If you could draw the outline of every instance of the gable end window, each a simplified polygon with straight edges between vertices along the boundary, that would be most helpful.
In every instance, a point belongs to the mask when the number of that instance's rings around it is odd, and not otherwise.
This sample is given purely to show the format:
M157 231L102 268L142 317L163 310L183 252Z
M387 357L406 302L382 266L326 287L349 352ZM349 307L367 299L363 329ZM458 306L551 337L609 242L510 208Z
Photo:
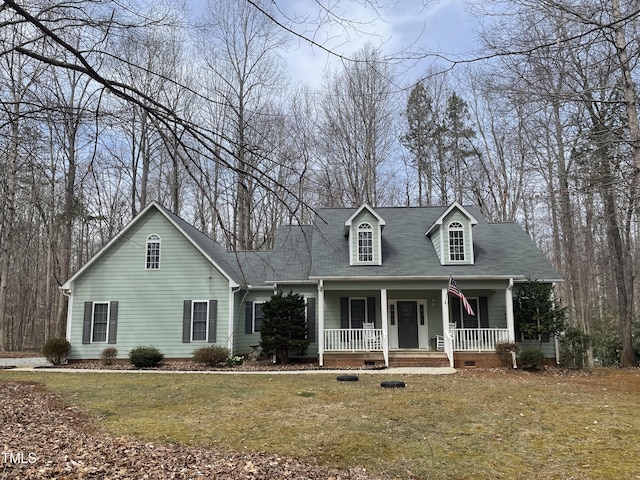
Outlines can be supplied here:
M369 223L362 223L357 227L358 241L357 249L358 251L358 262L373 262L374 258L373 253L373 226Z
M152 234L147 237L146 250L146 269L151 270L160 269L160 238L157 234Z
M464 229L461 223L455 221L450 223L448 228L449 242L449 261L465 261Z

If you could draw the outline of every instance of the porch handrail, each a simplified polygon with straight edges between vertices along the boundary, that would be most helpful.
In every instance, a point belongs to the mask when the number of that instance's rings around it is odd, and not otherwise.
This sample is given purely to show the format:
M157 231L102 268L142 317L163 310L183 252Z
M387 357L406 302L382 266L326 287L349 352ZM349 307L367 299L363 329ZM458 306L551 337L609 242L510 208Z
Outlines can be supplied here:
M384 344L383 329L359 329L324 329L324 351L347 351L351 352L360 351L383 351Z
M509 341L509 330L506 328L455 328L450 331L453 338L453 348L457 351L495 351L496 344Z
M448 358L450 365L450 367L454 368L454 348L453 344L454 338L450 331L445 331L444 338L444 350Z

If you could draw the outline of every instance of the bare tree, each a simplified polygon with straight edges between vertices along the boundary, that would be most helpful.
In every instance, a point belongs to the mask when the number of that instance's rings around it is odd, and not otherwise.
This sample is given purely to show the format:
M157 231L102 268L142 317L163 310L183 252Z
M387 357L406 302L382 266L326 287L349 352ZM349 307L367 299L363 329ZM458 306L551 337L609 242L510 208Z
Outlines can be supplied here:
M506 67L513 72L515 79L548 116L544 128L555 136L548 166L552 201L557 196L558 227L557 238L562 240L562 269L574 308L580 309L590 294L582 289L588 282L581 280L580 254L582 238L577 237L580 215L574 170L581 156L579 146L589 144L591 149L584 149L598 168L589 170L591 177L588 187L599 194L602 204L602 218L607 227L606 243L612 259L610 266L615 280L623 350L621 366L635 365L631 332L633 311L634 273L633 251L637 240L630 235L630 226L638 216L636 201L640 133L636 108L637 95L631 78L631 68L639 54L637 41L627 42L627 32L637 30L640 12L630 1L622 9L619 1L609 4L593 1L569 2L549 0L542 2L522 1L508 10L513 16L501 16L518 21L518 36L508 35L514 29L494 28L493 32L502 32L502 37L487 34L485 38L495 52L503 56L502 68ZM589 332L589 323L585 315L577 318L585 331ZM614 114L616 105L623 107L624 115ZM627 154L632 161L621 161ZM532 128L532 133L546 130Z
M345 66L344 70L328 78L322 103L321 121L322 155L326 162L324 182L335 181L337 185L329 183L322 185L328 199L337 194L329 191L337 189L340 198L336 199L338 204L349 206L364 204L376 205L384 200L380 187L379 173L384 164L391 160L391 147L397 140L393 115L395 104L394 92L391 87L391 70L381 59L380 53L369 44L355 55L357 62Z
M259 147L264 138L260 128L265 125L270 112L265 110L268 104L267 94L273 95L283 79L283 65L275 54L276 50L284 45L284 37L270 20L250 5L232 0L227 0L220 2L211 2L201 29L207 32L201 44L209 72L216 78L217 99L225 105L224 115L228 118L227 124L232 131L227 148L231 158L227 161L235 166L236 180L235 198L234 245L240 249L253 249L253 233L251 223L251 214L254 204L254 196L259 183L255 177L265 170L263 162L265 158ZM263 2L258 2L262 11L267 12L269 7Z

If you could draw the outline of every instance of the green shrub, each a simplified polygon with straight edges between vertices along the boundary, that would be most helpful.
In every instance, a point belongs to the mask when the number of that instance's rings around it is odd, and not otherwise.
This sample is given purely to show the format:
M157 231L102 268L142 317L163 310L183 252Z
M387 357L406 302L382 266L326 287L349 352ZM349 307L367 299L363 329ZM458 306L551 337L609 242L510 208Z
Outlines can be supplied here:
M544 354L541 350L537 349L533 349L529 350L525 350L520 353L519 362L520 367L524 369L537 370L543 365L544 359Z
M118 352L116 348L112 347L109 347L104 349L101 353L101 359L103 364L106 365L112 365L113 361L117 356Z
M229 358L230 353L227 348L218 346L209 346L205 347L202 347L194 351L192 360L197 363L201 363L211 367L216 367L226 362L227 358Z
M513 357L512 353L518 354L520 350L520 347L517 343L507 342L496 343L495 349L498 356L502 365L506 367L513 368Z
M235 357L228 356L225 361L228 367L241 366L244 362L244 357L240 356L233 356Z
M138 368L150 368L157 367L164 357L164 356L156 347L150 347L140 346L133 349L129 352L129 356L131 364Z
M43 354L48 361L54 365L59 365L63 363L67 360L71 347L70 343L63 337L54 337L47 340L44 345L42 351Z

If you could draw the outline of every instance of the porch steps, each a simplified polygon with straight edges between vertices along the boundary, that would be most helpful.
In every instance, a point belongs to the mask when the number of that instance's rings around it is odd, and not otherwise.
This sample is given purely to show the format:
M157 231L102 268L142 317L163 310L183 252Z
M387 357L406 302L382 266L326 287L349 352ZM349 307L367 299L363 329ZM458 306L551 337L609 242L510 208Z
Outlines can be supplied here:
M411 350L404 350L400 351L389 351L389 367L449 367L449 361L447 356L445 353L437 351Z

